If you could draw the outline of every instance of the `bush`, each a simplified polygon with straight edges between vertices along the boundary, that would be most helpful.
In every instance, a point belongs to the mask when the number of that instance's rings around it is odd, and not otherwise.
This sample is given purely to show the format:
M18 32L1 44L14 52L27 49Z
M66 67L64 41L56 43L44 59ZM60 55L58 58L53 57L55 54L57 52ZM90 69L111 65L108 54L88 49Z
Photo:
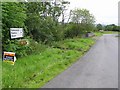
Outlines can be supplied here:
M65 34L65 38L66 38L69 37L67 38L71 37L72 38L79 35L80 33L79 27L75 24L68 24L64 33Z
M17 57L27 56L25 55L27 55L26 51L30 48L27 46L21 46L18 41L19 40L13 40L9 41L10 42L6 45L4 45L4 50L3 51L11 52L15 52Z
M27 49L27 53L28 55L31 54L37 54L42 52L47 48L45 47L48 47L43 44L39 42L39 43L31 39L29 42L29 47L28 45L29 49L28 51Z
M34 18L33 22L32 22L33 25L27 25L27 26L30 31L32 35L34 40L38 42L42 42L41 41L45 43L51 43L53 41L57 41L61 39L63 34L62 31L64 31L60 28L62 28L61 25L54 21L53 22L53 18L51 17L42 18L41 16L41 18L37 17L34 17ZM34 24L33 23L37 21L34 21L36 18L38 22L38 23L34 25ZM30 21L32 20L27 20Z
M21 57L33 54L37 54L40 53L45 50L46 46L43 44L37 42L31 39L28 39L29 43L28 45L20 45L18 40L12 40L9 42L10 43L4 46L5 47L4 51L11 52L15 52L17 57Z

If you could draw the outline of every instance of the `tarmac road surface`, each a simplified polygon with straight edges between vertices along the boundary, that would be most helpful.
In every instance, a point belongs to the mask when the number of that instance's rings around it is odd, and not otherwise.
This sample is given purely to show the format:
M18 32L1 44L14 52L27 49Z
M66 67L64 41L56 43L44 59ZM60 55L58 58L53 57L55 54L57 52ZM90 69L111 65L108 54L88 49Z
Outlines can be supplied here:
M66 70L49 82L44 86L41 88L118 88L118 37L114 37L117 35L115 34L104 34L103 36L99 38L94 46L79 60Z

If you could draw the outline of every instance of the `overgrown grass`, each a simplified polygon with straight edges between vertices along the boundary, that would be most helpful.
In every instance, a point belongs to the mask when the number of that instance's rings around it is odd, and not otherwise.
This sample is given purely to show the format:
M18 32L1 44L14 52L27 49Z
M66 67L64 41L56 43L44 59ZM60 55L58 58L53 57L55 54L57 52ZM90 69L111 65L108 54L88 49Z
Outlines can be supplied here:
M81 38L83 39L76 38L72 39L68 39L61 42L58 42L53 45L58 48L64 49L67 50L65 49L70 50L75 50L84 52L88 50L89 48L94 42L91 38L85 38L87 39L83 38L85 39Z
M40 52L42 53L36 55L32 55L18 59L15 64L14 66L10 65L11 64L5 63L3 61L2 82L2 87L5 88L39 88L41 87L50 80L60 73L66 69L73 63L79 59L85 52L89 50L90 46L94 44L94 40L91 38L81 38L83 39L77 38L73 38L75 39L69 39L59 42L57 42L53 44L53 49L52 47L46 48L44 52Z

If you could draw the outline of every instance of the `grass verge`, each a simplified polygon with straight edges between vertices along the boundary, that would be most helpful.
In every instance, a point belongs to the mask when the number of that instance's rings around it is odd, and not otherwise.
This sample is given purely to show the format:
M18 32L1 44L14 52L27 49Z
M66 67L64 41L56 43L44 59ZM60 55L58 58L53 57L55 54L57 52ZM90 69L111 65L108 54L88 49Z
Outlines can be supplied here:
M75 38L73 39L67 39L63 41L57 42L53 44L53 47L46 48L45 51L40 53L41 54L27 56L22 58L19 58L16 62L14 66L11 65L7 63L2 62L2 87L5 88L39 88L41 87L50 80L59 74L66 69L73 63L78 60L81 56L83 56L85 52L89 50L90 47L94 44L94 40L91 38Z
M102 36L104 34L118 34L118 32L112 31L104 31L102 32L98 31L100 32L95 32L95 35L98 36Z

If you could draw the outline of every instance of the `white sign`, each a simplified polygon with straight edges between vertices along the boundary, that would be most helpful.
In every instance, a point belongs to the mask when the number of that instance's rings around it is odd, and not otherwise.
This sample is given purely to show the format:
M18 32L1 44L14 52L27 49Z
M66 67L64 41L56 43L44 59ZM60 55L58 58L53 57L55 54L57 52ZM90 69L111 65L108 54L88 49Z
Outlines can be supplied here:
M10 28L11 39L18 38L19 38L23 37L24 31L23 33L23 28Z

